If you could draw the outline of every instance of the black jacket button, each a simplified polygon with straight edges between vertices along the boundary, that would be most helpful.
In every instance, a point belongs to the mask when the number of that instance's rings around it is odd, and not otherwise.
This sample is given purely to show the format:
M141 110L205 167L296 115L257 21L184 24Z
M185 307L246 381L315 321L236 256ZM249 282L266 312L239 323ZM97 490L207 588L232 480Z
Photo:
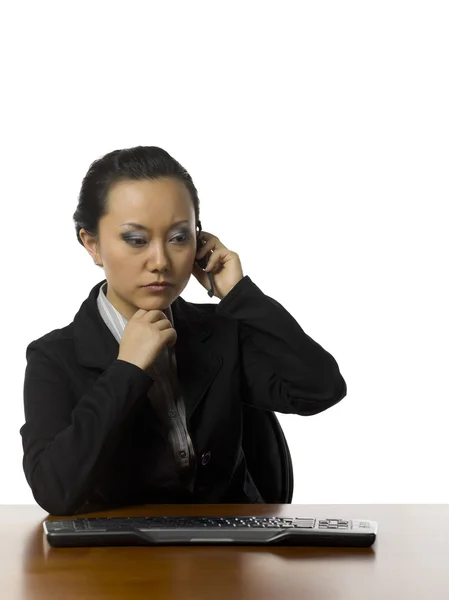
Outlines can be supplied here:
M201 457L201 464L204 466L208 464L210 460L211 456L211 452L209 451L205 452L204 452Z

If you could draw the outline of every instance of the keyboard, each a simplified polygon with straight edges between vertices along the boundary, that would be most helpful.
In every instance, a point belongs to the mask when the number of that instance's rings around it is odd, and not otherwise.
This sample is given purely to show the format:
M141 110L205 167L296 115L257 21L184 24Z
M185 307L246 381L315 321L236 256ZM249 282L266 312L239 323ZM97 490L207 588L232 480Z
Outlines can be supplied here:
M369 547L375 542L378 524L374 521L355 519L346 520L334 518L324 519L304 517L248 516L186 516L164 517L135 517L77 518L63 520L47 519L43 524L45 534L50 546L57 547L92 546L193 545L254 545L277 546L324 546Z

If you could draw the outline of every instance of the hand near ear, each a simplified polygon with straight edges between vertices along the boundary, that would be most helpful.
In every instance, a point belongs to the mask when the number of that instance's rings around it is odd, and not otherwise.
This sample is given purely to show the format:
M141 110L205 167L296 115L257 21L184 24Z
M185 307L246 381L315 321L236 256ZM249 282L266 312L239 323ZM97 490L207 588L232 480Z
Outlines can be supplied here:
M239 256L236 252L231 251L223 245L219 238L203 230L200 234L200 238L206 241L204 245L199 251L196 256L196 260L203 258L210 253L207 266L204 272L196 262L193 265L192 273L203 287L208 291L210 287L207 275L208 271L212 274L215 290L215 296L222 300L240 280L244 277Z

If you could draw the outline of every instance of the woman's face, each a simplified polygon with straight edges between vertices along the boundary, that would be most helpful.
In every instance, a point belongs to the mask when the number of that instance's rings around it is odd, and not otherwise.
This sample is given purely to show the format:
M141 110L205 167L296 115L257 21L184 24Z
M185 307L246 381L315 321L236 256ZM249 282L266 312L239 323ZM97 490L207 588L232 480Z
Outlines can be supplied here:
M196 254L196 235L194 206L188 189L182 182L174 178L165 177L157 180L125 180L112 185L108 195L108 212L99 222L99 246L95 245L95 240L82 229L80 235L84 245L95 261L103 265L107 282L107 298L127 320L140 308L147 310L167 308L182 292L190 279ZM143 287L161 279L174 284L161 292L155 292Z

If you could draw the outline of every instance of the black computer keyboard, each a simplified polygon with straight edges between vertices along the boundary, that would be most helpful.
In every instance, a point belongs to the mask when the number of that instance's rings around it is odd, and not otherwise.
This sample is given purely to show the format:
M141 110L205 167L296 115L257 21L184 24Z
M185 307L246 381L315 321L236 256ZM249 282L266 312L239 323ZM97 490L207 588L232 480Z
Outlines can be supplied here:
M250 516L229 517L223 516L178 516L176 517L134 517L78 518L62 520L49 519L43 522L44 531L50 544L55 547L70 546L120 546L143 545L235 545L328 546L369 547L375 542L377 531L377 523L373 521L354 519L324 519L300 517Z

